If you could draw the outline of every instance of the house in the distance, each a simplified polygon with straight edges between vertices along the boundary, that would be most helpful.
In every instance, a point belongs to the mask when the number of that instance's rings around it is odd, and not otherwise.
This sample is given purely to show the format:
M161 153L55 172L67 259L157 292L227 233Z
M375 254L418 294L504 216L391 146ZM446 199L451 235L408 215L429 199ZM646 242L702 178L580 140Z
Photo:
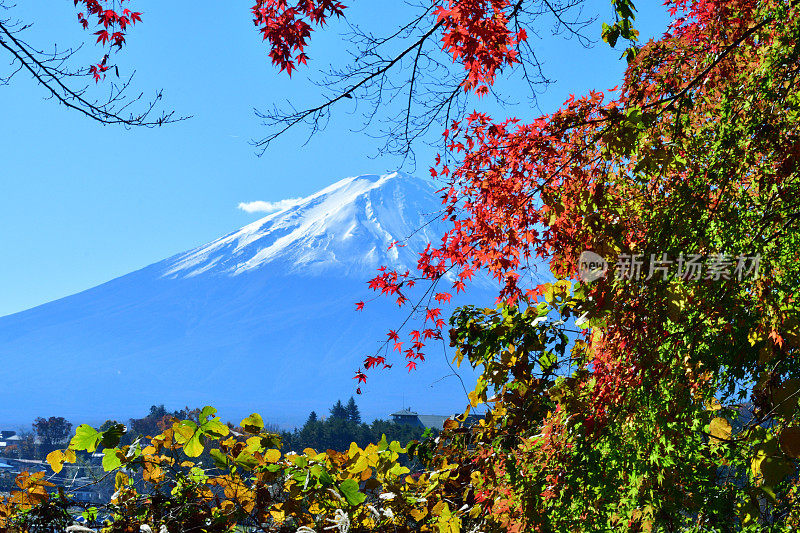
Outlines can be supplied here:
M457 415L450 416L434 415L421 415L413 411L409 408L405 408L390 415L395 423L407 424L420 427L442 430L446 420L451 419L455 419ZM467 425L471 425L475 423L483 417L482 415L474 415L472 414L467 416Z

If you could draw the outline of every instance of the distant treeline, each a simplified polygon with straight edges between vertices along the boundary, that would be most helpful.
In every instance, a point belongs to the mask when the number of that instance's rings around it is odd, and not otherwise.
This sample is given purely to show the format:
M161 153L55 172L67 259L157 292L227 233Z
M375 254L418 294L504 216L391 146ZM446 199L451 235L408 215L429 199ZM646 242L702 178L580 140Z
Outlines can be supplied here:
M282 430L276 425L267 424L266 430L281 434L283 452L293 451L300 452L307 448L323 451L329 449L345 451L352 441L363 447L372 442L378 442L384 434L389 441L396 440L405 445L408 441L420 439L425 430L421 427L380 420L367 424L362 422L359 409L352 396L346 405L339 400L330 408L328 417L320 417L312 410L303 426L293 431ZM32 432L20 432L17 442L0 450L0 456L43 460L51 450L66 447L73 433L73 424L62 417L51 417L47 419L39 418L32 424ZM128 430L122 440L122 444L129 444L139 437L157 435L170 426L172 418L193 419L197 417L198 409L184 409L170 412L162 405L152 405L149 412L145 417L129 419ZM119 423L115 420L108 420L97 429L103 431ZM237 429L230 424L231 429Z
M370 424L362 423L359 410L352 396L345 406L339 400L330 408L328 417L323 420L313 410L302 428L296 429L292 432L281 432L284 452L290 451L301 452L306 448L322 451L329 449L345 451L353 441L363 448L368 444L378 442L384 434L389 441L395 440L404 445L409 441L420 439L426 428L381 420L375 420Z

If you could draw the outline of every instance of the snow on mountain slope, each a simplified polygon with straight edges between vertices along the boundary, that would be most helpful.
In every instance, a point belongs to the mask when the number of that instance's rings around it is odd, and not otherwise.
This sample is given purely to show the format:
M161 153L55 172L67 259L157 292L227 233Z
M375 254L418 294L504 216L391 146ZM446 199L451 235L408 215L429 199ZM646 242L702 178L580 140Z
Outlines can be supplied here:
M236 276L259 268L267 264L278 265L286 272L313 274L332 271L367 272L387 263L398 267L413 268L417 259L417 252L438 235L427 223L439 217L442 205L434 193L434 187L428 182L398 172L383 176L367 175L344 179L298 202L290 207L269 215L231 234L174 259L164 274L167 278L188 277L210 272ZM386 249L395 240L406 240L410 235L409 246ZM435 229L441 228L441 224L434 224Z
M380 264L413 269L419 250L442 234L441 221L426 225L441 208L432 184L399 173L348 178L215 241L75 295L0 319L0 424L29 423L35 416L64 416L77 423L144 415L151 404L164 403L170 407L217 405L223 417L235 420L257 410L276 423L300 424L312 409L322 413L334 402L354 394L353 374L366 355L376 352L389 328L397 328L406 315L385 298L370 302L363 313L355 313L353 302L374 296L365 285ZM364 418L386 417L405 403L424 413L445 414L461 409L467 401L460 381L453 376L443 345L430 345L426 362L416 373L408 374L399 355L392 370L373 373L359 401ZM492 304L491 289L487 281L457 303ZM407 247L387 249L394 240L406 241ZM473 378L462 370L468 387Z

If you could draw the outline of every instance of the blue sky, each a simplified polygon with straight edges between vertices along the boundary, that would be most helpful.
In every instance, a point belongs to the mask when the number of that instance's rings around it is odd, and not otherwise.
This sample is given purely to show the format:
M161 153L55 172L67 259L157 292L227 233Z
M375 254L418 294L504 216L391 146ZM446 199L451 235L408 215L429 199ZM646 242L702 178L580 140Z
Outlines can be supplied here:
M302 128L276 141L260 159L248 141L265 133L252 110L289 99L298 107L320 103L319 89L306 78L344 55L336 24L312 39L310 67L288 79L269 64L266 47L253 27L249 10L253 0L148 2L140 0L131 5L144 13L144 22L129 32L128 45L117 62L123 73L136 68L136 88L148 95L162 88L167 106L193 119L155 130L103 127L47 99L44 90L20 74L10 86L0 86L0 185L0 232L3 250L0 270L0 316L20 311L91 287L213 239L259 217L236 208L240 202L273 201L307 195L343 177L397 169L403 163L398 157L374 157L381 143L356 130L362 123L346 104L336 110L329 128L301 147L307 134ZM573 40L549 37L549 28L541 28L541 40L533 40L548 76L558 82L539 98L542 110L551 112L572 93L581 94L593 88L604 90L618 84L624 65L603 42L588 51ZM86 43L87 61L103 54L77 25L72 1L49 2L46 11L34 2L21 2L10 14L34 25L28 40L42 48ZM349 2L348 17L370 29L391 28L409 15L408 7L395 0L374 0L370 2ZM640 6L639 24L644 38L661 35L667 17L659 1ZM600 16L590 34L599 35L601 21L612 19L608 0L588 0L585 13ZM421 148L416 169L404 165L402 169L425 177L432 152ZM537 111L524 104L503 113L531 118ZM8 58L0 54L0 73L6 73Z

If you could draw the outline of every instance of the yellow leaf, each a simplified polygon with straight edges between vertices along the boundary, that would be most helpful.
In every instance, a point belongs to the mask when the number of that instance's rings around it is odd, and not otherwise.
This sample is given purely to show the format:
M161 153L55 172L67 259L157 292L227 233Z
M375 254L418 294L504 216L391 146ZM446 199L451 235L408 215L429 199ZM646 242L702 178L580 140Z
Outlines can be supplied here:
M164 477L164 473L162 469L157 465L151 462L145 462L142 474L145 481L150 481L156 483L160 483Z
M253 434L259 434L264 428L264 423L262 417L257 413L253 413L248 417L242 420L240 424L243 429L247 432Z
M472 391L468 393L468 398L472 407L477 407L481 402L481 400L479 394L474 391Z
M58 473L62 470L64 462L66 458L65 454L60 450L54 450L47 455L46 460L49 464L54 473Z
M457 429L459 426L458 422L452 419L448 419L444 422L443 427L445 430L452 429Z
M712 420L710 424L710 432L713 437L711 440L713 442L730 441L732 428L730 423L724 418L717 417Z
M308 509L311 514L318 515L325 513L325 509L316 502L313 502L309 507L309 509Z
M712 399L706 402L705 405L706 409L709 410L713 411L720 410L722 407L718 399L714 398L712 398Z
M362 455L358 459L355 464L350 470L352 473L357 474L363 471L369 467L368 457Z
M751 346L753 346L758 343L766 339L766 337L763 333L756 331L751 331L748 335L748 340Z
M280 460L281 456L281 452L279 450L275 449L271 449L266 451L265 458L269 463L275 463Z
M423 509L411 509L410 514L414 520L419 521L423 520L427 514L427 509L425 508L421 508Z
M115 489L117 490L128 485L131 479L125 474L121 472L117 472L115 479Z
M350 446L348 450L348 456L353 459L356 455L360 454L362 450L361 450L355 442L351 442Z

